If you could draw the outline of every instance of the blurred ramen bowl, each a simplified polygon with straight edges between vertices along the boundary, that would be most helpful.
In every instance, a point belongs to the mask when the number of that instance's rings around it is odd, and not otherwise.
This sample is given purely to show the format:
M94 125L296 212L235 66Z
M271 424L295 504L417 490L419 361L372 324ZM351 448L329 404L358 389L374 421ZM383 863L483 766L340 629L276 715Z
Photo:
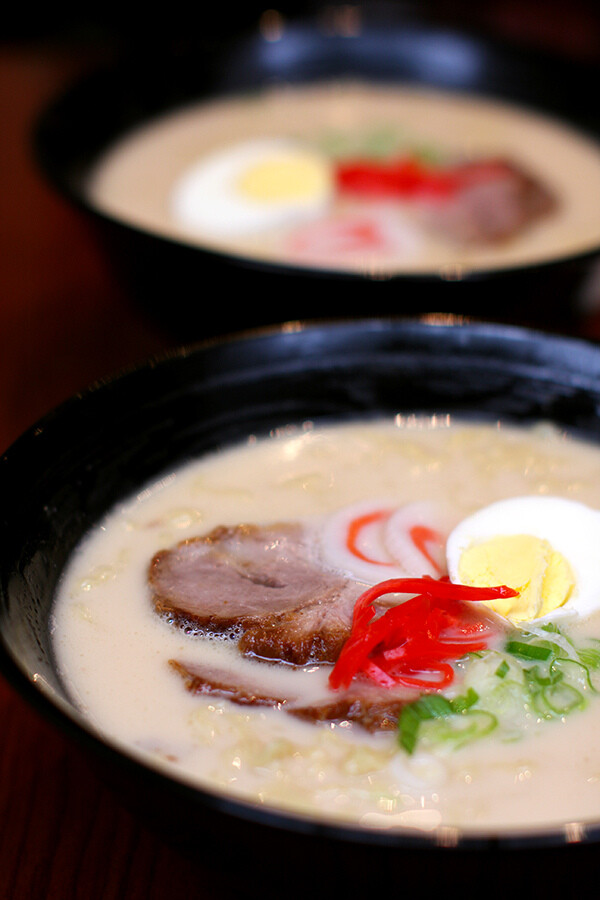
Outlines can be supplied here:
M42 116L35 134L39 164L58 190L96 222L120 271L144 305L187 339L247 327L293 319L344 315L368 296L368 313L393 315L440 311L548 325L568 317L581 301L600 245L600 221L593 203L600 184L600 151L593 135L598 121L585 97L589 71L511 51L461 34L416 26L362 27L358 22L348 36L311 25L280 26L224 49L134 60L95 74L74 86ZM234 313L213 298L214 278L236 306Z
M401 870L406 884L418 883L425 864L432 866L428 881L441 884L465 871L478 878L494 864L497 881L532 886L567 884L575 868L581 876L596 854L600 828L600 803L594 807L594 783L586 782L587 801L597 812L576 819L566 797L567 815L477 826L477 811L467 809L468 825L440 824L414 828L410 821L383 828L383 816L344 821L326 808L312 812L304 806L240 795L234 785L204 777L197 784L157 757L98 727L85 710L91 700L66 683L59 661L54 604L77 546L108 512L129 498L168 490L172 473L189 460L265 435L291 436L324 426L377 418L418 423L420 415L444 428L454 417L523 426L542 421L545 427L588 439L595 457L599 437L600 353L595 346L512 327L374 319L267 331L183 349L90 388L47 416L5 452L0 465L2 543L0 613L2 672L22 696L79 745L142 820L204 864L228 863L234 846L241 879L247 878L257 857L269 847L269 883L279 884L294 869L294 886L304 889L334 872L337 884L385 884ZM248 490L232 494L217 478L212 496L245 498ZM570 490L587 489L579 467ZM425 452L413 444L412 469ZM86 602L80 608L79 625L87 628ZM153 518L148 531L163 539ZM524 454L521 470L531 469L530 456ZM280 489L289 492L291 475Z

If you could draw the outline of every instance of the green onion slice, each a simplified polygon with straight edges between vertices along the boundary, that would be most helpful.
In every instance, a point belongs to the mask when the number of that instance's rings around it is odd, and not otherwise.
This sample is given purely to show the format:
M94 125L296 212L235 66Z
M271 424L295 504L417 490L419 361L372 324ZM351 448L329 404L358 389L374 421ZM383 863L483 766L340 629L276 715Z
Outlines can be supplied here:
M583 696L580 692L570 685L565 683L558 684L549 686L543 689L542 694L545 701L552 712L557 715L564 715L576 709L581 708L586 704Z
M512 655L520 657L524 659L546 661L553 655L553 648L543 644L523 642L523 641L512 640L506 643L506 651Z
M491 732L497 725L497 718L489 711L470 709L461 714L443 718L427 723L427 737L437 743L442 742L451 744L455 747L460 747L467 743L485 736Z

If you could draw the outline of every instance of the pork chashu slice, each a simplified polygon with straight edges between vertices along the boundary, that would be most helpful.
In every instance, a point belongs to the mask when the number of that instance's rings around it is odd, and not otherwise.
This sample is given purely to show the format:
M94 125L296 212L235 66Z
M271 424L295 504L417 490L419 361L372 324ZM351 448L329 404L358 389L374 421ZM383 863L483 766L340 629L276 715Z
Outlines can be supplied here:
M540 181L519 166L506 159L492 159L467 163L462 168L464 183L450 198L444 198L442 202L427 201L420 206L418 215L426 226L439 235L458 244L483 246L501 244L515 237L525 228L556 210L557 203L554 197Z
M330 693L310 702L303 701L298 697L291 694L273 694L272 690L240 674L201 664L170 660L170 666L181 677L186 688L192 694L231 702L237 705L276 708L305 721L314 723L321 722L330 723L353 722L370 732L389 731L396 729L401 711L415 696L406 688L389 689L363 682L353 684L348 690Z
M150 564L149 581L156 611L178 625L197 627L204 632L221 633L237 630L240 634L239 646L242 654L297 664L335 661L349 633L354 604L365 586L322 566L312 550L310 537L302 525L295 523L278 523L271 525L239 525L232 527L219 527L204 536L186 540L171 549L158 552Z

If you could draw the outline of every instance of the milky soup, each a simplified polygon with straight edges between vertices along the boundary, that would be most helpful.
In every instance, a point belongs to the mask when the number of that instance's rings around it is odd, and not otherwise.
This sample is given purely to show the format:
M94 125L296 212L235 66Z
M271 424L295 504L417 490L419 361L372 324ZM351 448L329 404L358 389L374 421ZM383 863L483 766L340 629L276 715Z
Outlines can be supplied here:
M126 133L104 152L90 174L86 197L97 209L135 226L178 241L247 258L334 270L382 273L436 273L519 266L592 251L600 244L600 221L595 200L600 191L600 152L597 143L567 125L534 111L484 97L410 87L343 81L268 89L175 109Z
M449 418L402 418L316 427L308 423L208 455L164 474L118 505L84 540L63 577L53 613L52 634L60 671L72 697L92 728L125 751L187 783L274 809L375 829L430 833L440 828L499 833L600 820L600 561L600 451L543 423L528 428L454 422ZM362 651L365 633L379 627L379 638Z

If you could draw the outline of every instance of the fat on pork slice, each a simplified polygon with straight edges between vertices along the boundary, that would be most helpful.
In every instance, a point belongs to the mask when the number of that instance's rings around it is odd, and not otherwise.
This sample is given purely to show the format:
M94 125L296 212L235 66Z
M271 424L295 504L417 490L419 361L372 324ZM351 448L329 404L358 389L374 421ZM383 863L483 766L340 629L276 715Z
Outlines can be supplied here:
M211 666L170 660L171 667L181 677L186 688L191 694L209 696L218 700L227 700L241 706L255 706L276 708L304 721L336 723L349 721L355 723L370 732L387 731L396 729L401 709L414 697L405 689L384 689L365 683L359 683L344 691L332 693L308 703L291 694L275 694L267 687L244 676Z
M321 565L315 557L308 534L300 524L286 523L265 526L243 525L216 528L207 535L183 541L171 549L157 553L150 564L149 582L156 611L175 624L217 634L231 632L239 637L239 649L244 655L294 664L335 662L349 633L354 605L365 586Z

